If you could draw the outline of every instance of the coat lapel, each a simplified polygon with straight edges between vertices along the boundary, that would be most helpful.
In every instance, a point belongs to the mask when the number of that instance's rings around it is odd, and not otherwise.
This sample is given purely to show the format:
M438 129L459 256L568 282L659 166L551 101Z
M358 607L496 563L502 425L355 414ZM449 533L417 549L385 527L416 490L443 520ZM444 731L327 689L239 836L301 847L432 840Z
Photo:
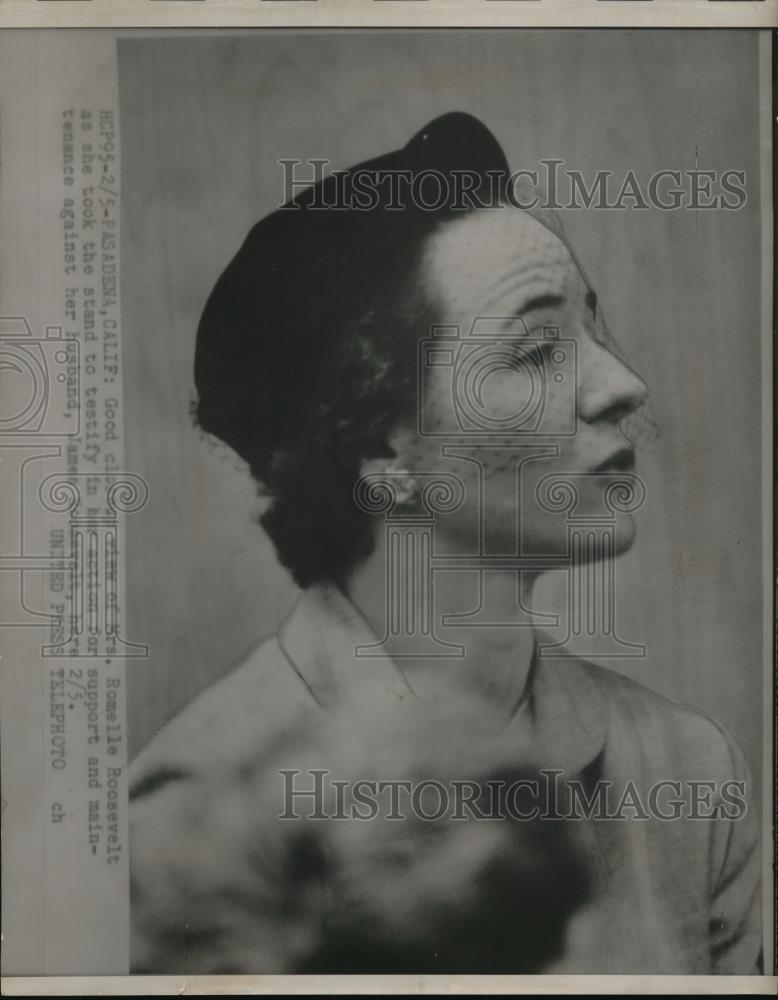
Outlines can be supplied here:
M317 584L301 594L294 608L279 630L277 641L314 698L325 710L353 704L374 712L397 709L418 702L390 655L357 656L356 647L376 644L378 640L361 614L335 585ZM537 656L537 644L524 698L509 724L521 736L521 745L530 746L536 765L576 774L588 766L604 749L608 723L607 703L596 677L596 668L572 655L545 660Z

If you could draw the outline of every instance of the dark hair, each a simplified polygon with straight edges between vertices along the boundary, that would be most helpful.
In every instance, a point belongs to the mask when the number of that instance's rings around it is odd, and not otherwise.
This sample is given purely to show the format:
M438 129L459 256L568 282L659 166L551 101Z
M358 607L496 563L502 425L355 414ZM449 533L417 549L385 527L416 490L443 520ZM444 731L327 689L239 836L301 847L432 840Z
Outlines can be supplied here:
M371 519L355 502L354 493L363 459L393 455L387 438L397 419L413 417L417 394L417 344L429 327L429 311L420 290L407 285L393 290L395 303L381 302L360 318L336 346L323 381L330 389L311 418L309 426L292 447L278 448L266 470L252 469L252 474L272 498L260 521L275 546L280 562L288 568L296 583L303 588L325 578L339 583L348 569L373 550Z
M340 583L348 569L372 551L371 519L354 501L354 491L364 459L392 455L387 436L399 418L413 419L418 387L418 342L428 334L434 312L420 284L418 271L425 241L420 241L415 251L394 274L373 282L361 292L373 304L337 338L317 377L322 388L319 401L293 439L268 451L266 427L256 424L241 429L247 444L241 450L260 492L270 503L258 519L274 545L279 559L302 589L324 579ZM201 404L196 407L196 418L205 431L210 429Z

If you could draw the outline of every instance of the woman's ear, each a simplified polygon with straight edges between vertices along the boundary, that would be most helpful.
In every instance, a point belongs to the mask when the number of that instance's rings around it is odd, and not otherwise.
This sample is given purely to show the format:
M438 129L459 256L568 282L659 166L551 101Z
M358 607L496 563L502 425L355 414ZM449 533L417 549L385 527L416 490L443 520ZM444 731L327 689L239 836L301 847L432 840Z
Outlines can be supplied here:
M413 432L408 428L397 426L387 436L386 454L379 456L373 456L362 460L360 467L360 478L373 489L384 487L395 496L395 506L405 506L412 505L417 501L419 488L414 472Z
M388 458L376 459L363 460L361 474L361 482L367 489L367 495L376 496L382 489L389 491L394 500L392 506L411 506L415 504L418 498L419 489L417 480L409 469L400 465L398 461Z
M380 452L362 460L360 464L360 473L362 477L380 473L388 469L393 472L403 470L409 474L416 470L416 445L417 433L414 428L405 423L398 423L393 426L384 439L384 445Z

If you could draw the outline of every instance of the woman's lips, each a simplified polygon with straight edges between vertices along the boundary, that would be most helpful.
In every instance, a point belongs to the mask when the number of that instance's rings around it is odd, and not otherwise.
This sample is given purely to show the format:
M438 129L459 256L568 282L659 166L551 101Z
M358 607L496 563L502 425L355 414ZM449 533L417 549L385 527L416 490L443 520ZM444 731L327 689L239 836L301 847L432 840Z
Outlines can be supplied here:
M592 470L593 473L612 472L629 472L634 471L635 465L635 455L634 450L630 447L622 447L614 452Z

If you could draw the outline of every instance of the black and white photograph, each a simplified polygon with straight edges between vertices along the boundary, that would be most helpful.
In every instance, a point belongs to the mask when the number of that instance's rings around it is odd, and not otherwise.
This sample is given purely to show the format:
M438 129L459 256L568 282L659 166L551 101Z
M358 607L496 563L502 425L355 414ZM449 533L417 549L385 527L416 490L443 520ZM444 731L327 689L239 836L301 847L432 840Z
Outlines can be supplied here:
M37 698L44 731L27 764L47 770L42 800L4 834L5 976L261 977L495 977L679 976L747 978L759 988L773 976L772 768L772 251L769 34L754 29L471 28L95 31L93 82L80 85L76 43L2 50L31 91L44 62L66 82L47 98L37 125L19 113L5 130L52 163L35 179L13 160L6 202L19 228L38 189L39 308L8 295L33 250L8 263L0 335L3 461L19 482L3 488L4 685L14 698ZM35 715L5 704L5 758ZM44 889L18 910L10 904L43 866Z
M753 973L760 970L761 922L758 768L761 678L759 201L755 34L404 33L120 41L120 94L124 139L126 388L144 402L126 436L130 467L143 467L154 500L129 529L129 617L153 650L130 678L130 739L142 744L130 767L132 960L138 972L426 972Z

